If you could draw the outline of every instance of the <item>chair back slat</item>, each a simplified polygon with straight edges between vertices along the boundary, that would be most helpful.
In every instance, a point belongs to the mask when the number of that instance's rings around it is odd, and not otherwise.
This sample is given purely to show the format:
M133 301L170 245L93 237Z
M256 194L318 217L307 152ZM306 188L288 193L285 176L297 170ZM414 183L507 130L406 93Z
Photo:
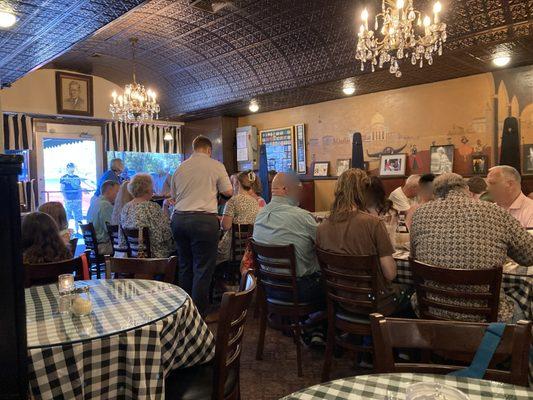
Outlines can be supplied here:
M434 352L440 354L450 354L459 353L472 360L484 336L488 324L484 323L386 318L379 314L371 314L372 333L374 343L376 372L383 373L411 372L444 374L459 369L465 368L465 365L450 365L451 360L446 360L447 364L429 363L404 363L395 360L394 353L396 349L415 349ZM520 321L515 325L507 325L499 345L485 374L484 379L524 386L528 386L529 364L529 348L532 338L532 321ZM501 361L510 359L510 363Z
M69 240L69 248L73 257L75 256L77 248L78 238L73 238Z
M94 254L95 258L96 257L100 256L98 249L98 243L96 234L93 223L82 224L80 220L79 224L82 234L84 240L85 246L87 250L91 250Z
M156 280L159 276L163 282L173 283L175 280L177 264L177 257L173 256L169 258L117 258L106 256L106 277Z
M341 309L347 309L354 313L367 314L377 310L378 286L378 278L377 278L379 263L377 256L360 256L346 255L334 253L318 248L316 250L317 256L321 269L323 278L325 282L328 301L328 311L335 312Z
M244 334L244 326L253 294L256 288L256 278L249 272L241 279L245 281L243 287L245 289L238 292L227 292L223 294L219 316L219 321L217 329L215 357L214 360L214 387L212 399L216 400L225 398L224 394L226 381L230 373L235 373L237 385L233 390L238 393L239 387L239 378L240 358L242 351L242 341Z
M488 322L497 321L500 292L502 277L502 266L488 269L472 270L436 267L411 259L410 263L421 317L427 319L434 319L439 311L450 312L463 315L476 316Z
M252 240L251 242L256 268L256 274L258 281L258 285L262 293L266 296L266 288L274 289L283 292L292 293L293 303L297 306L299 303L297 286L295 248L293 244L285 245L266 245Z
M231 261L236 262L241 261L243 257L249 242L253 236L253 224L236 224L232 224L231 237Z
M151 256L150 239L148 227L142 227L142 241L140 241L140 236L141 230L136 228L126 228L122 227L122 230L127 242L128 246L130 250L130 256L136 258L150 258Z
M75 274L75 280L83 280L83 264L81 256L75 258L62 261L37 264L24 264L25 276L25 287L29 287L37 285L41 285L53 283L57 283L59 274Z
M114 256L117 254L124 254L130 258L130 250L126 241L126 248L122 248L120 244L119 226L110 224L111 223L106 222L106 229L108 234L109 240L112 245L113 249L113 254L110 256Z

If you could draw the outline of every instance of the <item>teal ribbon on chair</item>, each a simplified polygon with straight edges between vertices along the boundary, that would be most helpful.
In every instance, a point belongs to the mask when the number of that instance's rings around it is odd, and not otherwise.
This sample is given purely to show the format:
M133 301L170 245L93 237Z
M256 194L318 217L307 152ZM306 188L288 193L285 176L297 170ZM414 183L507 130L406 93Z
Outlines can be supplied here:
M481 379L483 378L493 356L500 342L506 326L506 323L490 323L486 329L484 336L477 350L473 360L469 367L449 373L448 375L462 377Z

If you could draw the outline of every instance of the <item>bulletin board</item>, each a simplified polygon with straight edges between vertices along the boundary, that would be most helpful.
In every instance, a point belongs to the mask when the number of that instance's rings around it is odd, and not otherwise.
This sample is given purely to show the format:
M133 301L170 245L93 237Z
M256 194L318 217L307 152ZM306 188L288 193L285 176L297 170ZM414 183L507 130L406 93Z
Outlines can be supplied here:
M278 172L288 172L294 170L294 159L295 155L294 138L294 128L292 127L279 128L259 131L259 138L260 144L265 144L266 148L268 167L269 170L275 170Z

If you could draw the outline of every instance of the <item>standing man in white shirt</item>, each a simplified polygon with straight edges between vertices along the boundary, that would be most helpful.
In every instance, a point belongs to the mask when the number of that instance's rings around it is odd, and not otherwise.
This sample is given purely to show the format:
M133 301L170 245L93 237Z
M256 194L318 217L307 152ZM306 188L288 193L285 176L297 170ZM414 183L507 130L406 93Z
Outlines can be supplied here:
M212 142L204 136L197 136L193 142L193 153L190 158L182 163L172 176L171 189L171 195L175 202L174 211L172 218L172 229L174 238L177 243L179 262L179 284L192 298L200 313L205 317L208 307L209 290L216 263L217 249L220 225L217 216L217 194L220 193L228 197L232 195L232 187L226 170L223 164L211 158L212 152Z
M389 199L393 204L393 208L399 212L407 212L412 206L417 204L417 197L419 190L419 185L420 175L411 175L407 178L403 187L398 187L390 194Z

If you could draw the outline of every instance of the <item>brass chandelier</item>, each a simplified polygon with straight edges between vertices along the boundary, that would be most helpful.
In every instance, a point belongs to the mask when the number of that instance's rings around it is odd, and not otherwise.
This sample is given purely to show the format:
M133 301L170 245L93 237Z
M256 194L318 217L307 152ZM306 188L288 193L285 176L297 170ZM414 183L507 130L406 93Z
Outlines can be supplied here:
M374 31L370 29L368 23L369 15L366 7L361 14L362 24L359 31L356 55L356 59L361 61L361 71L365 69L365 63L370 63L371 72L374 72L376 67L382 68L385 64L389 63L389 72L398 77L402 76L400 69L399 60L410 59L413 65L419 64L421 69L426 61L430 66L433 62L434 54L442 55L442 46L446 39L446 24L439 19L439 14L443 8L438 0L433 6L433 19L427 15L423 17L421 13L413 8L413 0L382 0L382 11L375 16ZM423 29L424 35L415 32ZM382 38L378 39L378 31Z

